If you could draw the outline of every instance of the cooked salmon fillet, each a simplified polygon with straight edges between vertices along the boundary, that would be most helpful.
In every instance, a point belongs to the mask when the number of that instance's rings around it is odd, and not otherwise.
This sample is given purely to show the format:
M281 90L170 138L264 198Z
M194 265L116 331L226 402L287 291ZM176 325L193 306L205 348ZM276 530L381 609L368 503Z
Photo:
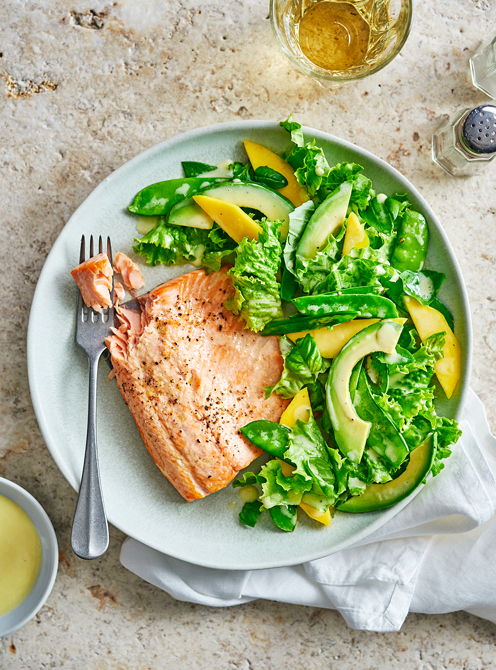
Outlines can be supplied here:
M113 260L113 267L115 272L121 275L125 287L131 290L137 290L143 287L144 283L143 274L137 265L125 254L118 251Z
M264 387L275 383L279 379L283 364L276 337L263 337L243 328L243 322L223 306L234 291L226 269L208 275L202 270L185 274L158 287L140 299L141 315L123 307L118 309L121 325L107 341L119 389L130 410L146 446L156 465L187 501L198 499L225 487L239 471L251 463L261 452L240 434L239 429L250 421L262 418L277 421L288 402L275 395L265 400Z
M111 307L111 301L110 292L112 288L112 279L113 271L107 255L103 253L99 253L79 265L72 270L71 274L80 290L82 298L85 304L97 311L101 311L101 307Z

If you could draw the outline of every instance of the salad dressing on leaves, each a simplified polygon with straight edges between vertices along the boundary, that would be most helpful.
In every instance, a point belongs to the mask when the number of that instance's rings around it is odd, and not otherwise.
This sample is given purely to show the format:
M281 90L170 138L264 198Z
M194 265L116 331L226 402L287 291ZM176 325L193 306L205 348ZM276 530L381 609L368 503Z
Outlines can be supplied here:
M35 583L39 572L41 560L41 545L38 533L32 521L23 509L7 497L0 495L0 617L19 605L28 595Z
M301 50L308 59L317 66L329 70L344 70L364 63L369 45L370 29L369 25L354 6L348 2L336 2L328 0L324 0L311 5L304 14L299 24L299 42Z

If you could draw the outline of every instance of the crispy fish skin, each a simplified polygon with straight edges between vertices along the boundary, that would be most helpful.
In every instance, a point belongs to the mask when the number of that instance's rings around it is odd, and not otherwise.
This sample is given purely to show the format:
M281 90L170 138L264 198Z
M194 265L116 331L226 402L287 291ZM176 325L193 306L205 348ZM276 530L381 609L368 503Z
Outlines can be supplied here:
M264 398L264 387L275 383L281 374L283 363L276 337L263 337L244 328L243 322L224 307L224 303L234 293L231 281L224 269L208 275L202 270L185 274L158 287L140 299L142 310L140 316L123 308L119 309L121 325L107 341L119 389L130 410L147 449L160 470L187 501L198 499L223 488L261 453L239 433L239 429L250 421L263 418L277 421L289 402L276 395Z

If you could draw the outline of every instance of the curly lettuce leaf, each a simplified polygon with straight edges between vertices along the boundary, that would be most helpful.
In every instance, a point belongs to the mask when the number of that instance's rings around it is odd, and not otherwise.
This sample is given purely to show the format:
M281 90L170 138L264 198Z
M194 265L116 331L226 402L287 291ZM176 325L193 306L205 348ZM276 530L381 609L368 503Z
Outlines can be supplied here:
M323 180L317 195L318 201L323 201L327 196L344 182L348 182L352 184L352 191L349 204L352 209L359 211L367 207L368 203L375 193L372 187L372 181L362 173L363 169L361 165L354 163L341 162L331 167L328 173Z
M135 239L133 250L143 257L148 265L164 264L168 265L188 263L199 265L208 244L209 231L195 228L188 228L170 225L161 220L152 230L140 239Z
M328 369L328 364L322 357L315 341L311 335L307 334L295 343L285 337L281 338L280 344L284 362L284 367L280 379L274 386L266 388L266 394L270 395L275 392L285 398L291 398L306 385L313 384L317 379L318 375Z
M314 140L305 143L301 125L293 120L291 116L286 120L279 124L290 133L293 146L285 156L286 160L292 167L299 183L304 186L311 197L315 196L321 187L323 180L329 173L330 167L322 148L318 146Z
M146 263L150 265L156 265L160 264L171 265L189 263L195 265L203 265L209 271L219 270L224 258L232 254L236 245L233 241L220 227L216 226L209 230L169 225L162 219L151 231L141 238L135 239L134 250L144 258Z
M336 262L331 264L327 276L313 287L312 292L317 293L323 293L339 291L343 289L361 287L382 288L381 280L384 276L389 275L389 270L387 266L371 258L362 258L351 255L346 255Z
M313 258L306 258L296 253L295 260L295 273L298 281L302 289L305 293L313 293L325 281L334 267L336 260L341 254L342 242L345 232L343 227L336 237L330 235L324 248L317 252Z
M282 471L282 462L276 458L267 462L261 469L258 476L262 482L261 484L262 492L260 496L260 501L266 509L281 505L298 505L301 501L304 493L310 490L312 485L308 479L300 476L289 475L285 476Z
M226 306L245 320L247 327L256 332L260 331L269 322L283 316L282 310L278 277L281 264L282 249L279 237L280 222L272 222L265 220L260 223L262 230L257 240L242 239L236 250L236 257L234 265L229 271L235 290L234 296L226 302Z

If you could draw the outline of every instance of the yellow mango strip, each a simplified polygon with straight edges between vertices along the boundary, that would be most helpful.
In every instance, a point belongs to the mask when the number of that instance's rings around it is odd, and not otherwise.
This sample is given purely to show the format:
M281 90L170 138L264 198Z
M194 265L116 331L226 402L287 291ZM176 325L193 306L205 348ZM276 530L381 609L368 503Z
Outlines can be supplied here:
M297 207L310 199L306 191L298 182L291 166L279 156L264 146L248 140L244 140L244 146L253 169L263 166L269 167L283 175L288 182L286 186L277 190Z
M330 328L326 327L313 330L303 331L287 334L287 337L294 342L308 334L312 335L317 345L322 356L326 358L333 358L337 356L345 344L356 334L367 327L380 320L373 317L373 319L355 319L335 325ZM395 318L393 320L403 324L407 320L403 318Z
M360 249L369 247L369 239L367 233L354 212L351 212L346 222L346 231L343 245L342 256L348 255L353 248Z
M326 526L330 526L332 521L330 509L328 509L323 513L311 506L304 502L301 502L299 506L307 515L316 521Z
M296 393L289 405L285 409L280 418L280 424L287 426L288 428L292 428L298 419L305 422L309 420L311 413L311 405L307 388L305 387Z
M451 398L459 382L461 375L462 361L461 348L458 340L448 324L443 314L430 306L423 305L411 296L404 296L404 302L406 307L423 343L432 334L445 332L445 343L442 358L436 361L435 368L436 375L447 397Z
M239 207L231 203L204 195L193 196L194 201L233 239L238 243L245 237L256 240L261 231L261 227Z
M281 416L280 423L290 428L294 426L297 420L308 421L311 415L311 405L307 388L305 387L296 394ZM329 509L323 513L307 504L301 501L300 507L308 516L322 524L328 526L331 524L331 517ZM281 469L284 476L291 476L295 468L282 460L281 465Z

